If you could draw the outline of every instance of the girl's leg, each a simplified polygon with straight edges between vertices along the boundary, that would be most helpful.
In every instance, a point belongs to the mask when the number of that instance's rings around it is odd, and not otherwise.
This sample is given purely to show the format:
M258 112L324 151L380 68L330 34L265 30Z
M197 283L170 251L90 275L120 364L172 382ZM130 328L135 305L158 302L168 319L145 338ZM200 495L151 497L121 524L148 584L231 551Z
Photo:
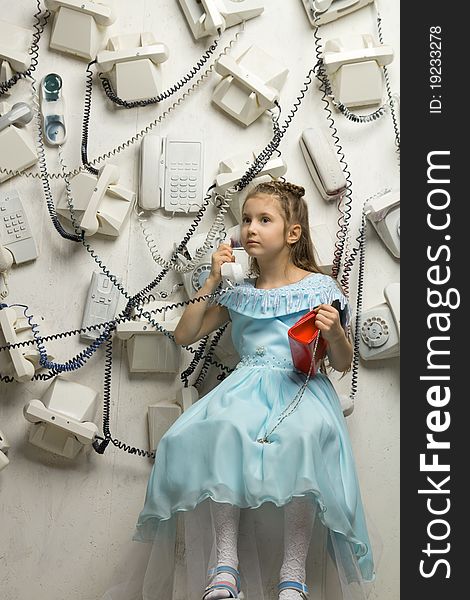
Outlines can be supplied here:
M315 506L308 497L294 497L291 502L284 506L284 557L280 572L280 581L289 580L297 581L301 583L305 583L306 574L305 569L306 560L313 528L315 516ZM281 590L279 596L279 600L300 600L300 592L292 589Z
M216 540L217 566L222 565L228 565L238 570L238 555L237 548L240 508L227 503L220 503L210 500L210 507L212 520L215 530ZM230 594L228 590L220 589L208 593L204 600L214 600L230 598ZM235 577L228 573L219 573L211 581L212 584L223 580L228 581L236 585Z

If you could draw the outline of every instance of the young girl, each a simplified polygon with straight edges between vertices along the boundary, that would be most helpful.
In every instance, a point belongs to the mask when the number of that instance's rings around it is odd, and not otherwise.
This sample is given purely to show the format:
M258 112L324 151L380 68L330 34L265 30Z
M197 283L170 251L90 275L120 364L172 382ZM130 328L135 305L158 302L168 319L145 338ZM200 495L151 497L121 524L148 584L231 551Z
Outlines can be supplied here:
M320 271L315 261L303 188L289 183L275 182L258 185L244 201L240 241L251 259L255 279L228 289L213 301L203 301L188 305L174 333L178 344L191 344L232 320L232 339L241 359L233 373L184 412L161 438L134 540L153 541L151 561L144 576L143 599L172 600L174 583L185 586L181 599L214 600L229 598L299 600L309 598L308 578L315 598L337 598L338 588L344 599L366 598L364 583L374 579L374 564L348 432L337 394L324 371L310 379L300 404L271 432L283 410L287 408L307 377L293 369L287 331L299 318L315 307L317 326L326 342L329 365L337 371L349 370L353 351L348 336L350 308L336 280ZM221 281L221 264L234 260L230 246L223 243L213 255L211 273L196 297L214 293ZM176 544L176 514L184 515L184 553ZM335 568L323 576L319 570L325 562ZM339 311L331 305L336 300ZM283 539L276 544L279 532Z

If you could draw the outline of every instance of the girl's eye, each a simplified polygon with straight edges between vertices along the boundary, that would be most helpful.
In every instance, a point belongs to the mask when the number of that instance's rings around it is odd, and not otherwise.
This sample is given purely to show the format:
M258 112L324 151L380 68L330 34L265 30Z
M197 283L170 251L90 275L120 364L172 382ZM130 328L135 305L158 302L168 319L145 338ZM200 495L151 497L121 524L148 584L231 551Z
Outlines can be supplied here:
M245 217L242 219L242 223L247 223L249 222L249 218Z
M267 217L263 217L262 220L262 222L268 222L271 220Z

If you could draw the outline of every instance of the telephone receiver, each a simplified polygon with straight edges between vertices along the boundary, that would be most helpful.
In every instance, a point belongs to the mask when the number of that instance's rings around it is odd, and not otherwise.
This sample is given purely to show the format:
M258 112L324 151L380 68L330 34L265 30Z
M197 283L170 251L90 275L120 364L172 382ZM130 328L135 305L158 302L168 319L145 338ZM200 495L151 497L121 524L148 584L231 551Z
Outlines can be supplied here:
M320 130L312 128L308 128L304 130L300 139L300 146L310 174L318 190L323 198L328 201L335 200L341 196L346 191L347 185L345 176L337 155L333 147L325 136Z
M109 186L118 184L119 178L119 170L117 166L109 164L105 164L99 169L98 180L94 189L87 207L80 224L80 227L85 230L86 235L90 236L94 234L98 231L100 224L97 215L100 204Z
M226 262L221 265L221 273L223 285L225 287L231 287L235 284L242 284L248 275L249 265L249 256L245 250L238 241L240 238L240 226L238 225L228 229L225 238L222 243L230 243L232 247L232 251L235 262Z
M394 257L400 258L400 193L398 192L389 192L371 200L364 206L364 211L368 219L372 224L384 244Z
M1 131L14 124L18 125L23 126L27 124L32 120L33 116L33 112L31 108L27 103L23 102L19 102L14 104L12 108L7 113L0 117L0 131Z
M5 273L10 269L13 263L13 256L11 252L0 243L0 274Z
M375 360L395 357L399 356L400 334L400 283L391 283L384 288L384 295L386 302L375 306L361 313L361 318L360 331L354 333L359 336L359 351L360 355L363 360Z
M310 21L313 26L315 24L320 25L325 24L347 15L374 2L374 0L303 0L304 6ZM314 11L317 11L317 21L314 17Z

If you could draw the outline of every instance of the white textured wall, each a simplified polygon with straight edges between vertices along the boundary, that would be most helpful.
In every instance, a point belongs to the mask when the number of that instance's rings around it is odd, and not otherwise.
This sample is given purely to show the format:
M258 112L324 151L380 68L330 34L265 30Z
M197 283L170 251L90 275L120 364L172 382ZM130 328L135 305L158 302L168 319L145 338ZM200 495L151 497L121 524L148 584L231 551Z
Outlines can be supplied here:
M48 383L0 384L0 426L11 440L10 465L0 473L0 586L4 600L27 600L33 592L36 600L97 600L118 572L144 497L151 462L108 448L104 457L90 451L71 461L39 450L27 442L28 423L23 419L22 406L33 398L39 398ZM396 359L361 365L356 409L348 420L365 505L379 532L384 546L372 599L395 600L399 597L399 363ZM28 304L44 334L80 327L83 305L94 263L81 246L62 240L52 228L39 182L18 178L2 185L1 190L16 187L25 199L41 254L34 263L16 268L11 273L9 301ZM271 137L269 119L260 119L246 130L211 106L210 95L219 77L214 74L166 119L159 132L176 136L205 137L205 188L214 180L219 160L250 147L264 146ZM249 22L238 46L255 43L282 61L291 70L280 98L286 116L315 57L313 35L300 0L269 0L262 16ZM362 202L384 186L399 187L392 123L389 117L369 125L351 124L335 112L335 119L353 181L353 239L359 223ZM195 44L176 0L117 2L118 18L110 33L152 30L170 48L170 58L164 66L164 81L169 85L185 72L203 52L204 41ZM125 356L119 343L115 343L111 429L114 435L138 447L147 445L147 406L164 397L171 397L179 382L178 375L129 375ZM334 230L337 217L336 207L321 200L308 173L297 141L305 126L327 126L317 86L313 84L280 147L288 166L287 178L306 187L313 224L325 222ZM137 221L132 216L119 240L92 239L95 248L113 273L121 275L126 288L135 293L160 270L155 266L144 243ZM54 70L63 76L69 136L63 152L69 166L78 166L85 63L48 51L49 26L42 39L38 78ZM106 102L99 86L95 84L89 153L92 158L130 137L161 112L153 107L129 111L116 111ZM399 279L399 263L391 258L372 229L368 231L364 307L383 302L383 286ZM399 0L381 2L384 40L395 48L396 59L389 69L393 92L399 92ZM369 7L321 29L323 40L349 32L377 32L373 8ZM28 27L34 2L0 0L2 18ZM100 350L94 360L69 378L102 390L104 352ZM122 181L136 189L138 144L121 153L116 161L122 168ZM49 344L57 359L63 362L84 346L75 338ZM155 216L150 225L157 238L168 235L170 222ZM187 229L191 219L181 216L170 223L175 239ZM13 91L12 100L29 100L29 83L21 82ZM59 169L55 150L48 151L48 165L53 172ZM159 289L169 289L178 277L171 275ZM348 392L349 378L338 383L339 392ZM351 281L351 297L354 304L356 264ZM53 186L57 199L63 188L59 182ZM170 238L161 247L170 254ZM226 31L224 41L236 33L234 29Z

